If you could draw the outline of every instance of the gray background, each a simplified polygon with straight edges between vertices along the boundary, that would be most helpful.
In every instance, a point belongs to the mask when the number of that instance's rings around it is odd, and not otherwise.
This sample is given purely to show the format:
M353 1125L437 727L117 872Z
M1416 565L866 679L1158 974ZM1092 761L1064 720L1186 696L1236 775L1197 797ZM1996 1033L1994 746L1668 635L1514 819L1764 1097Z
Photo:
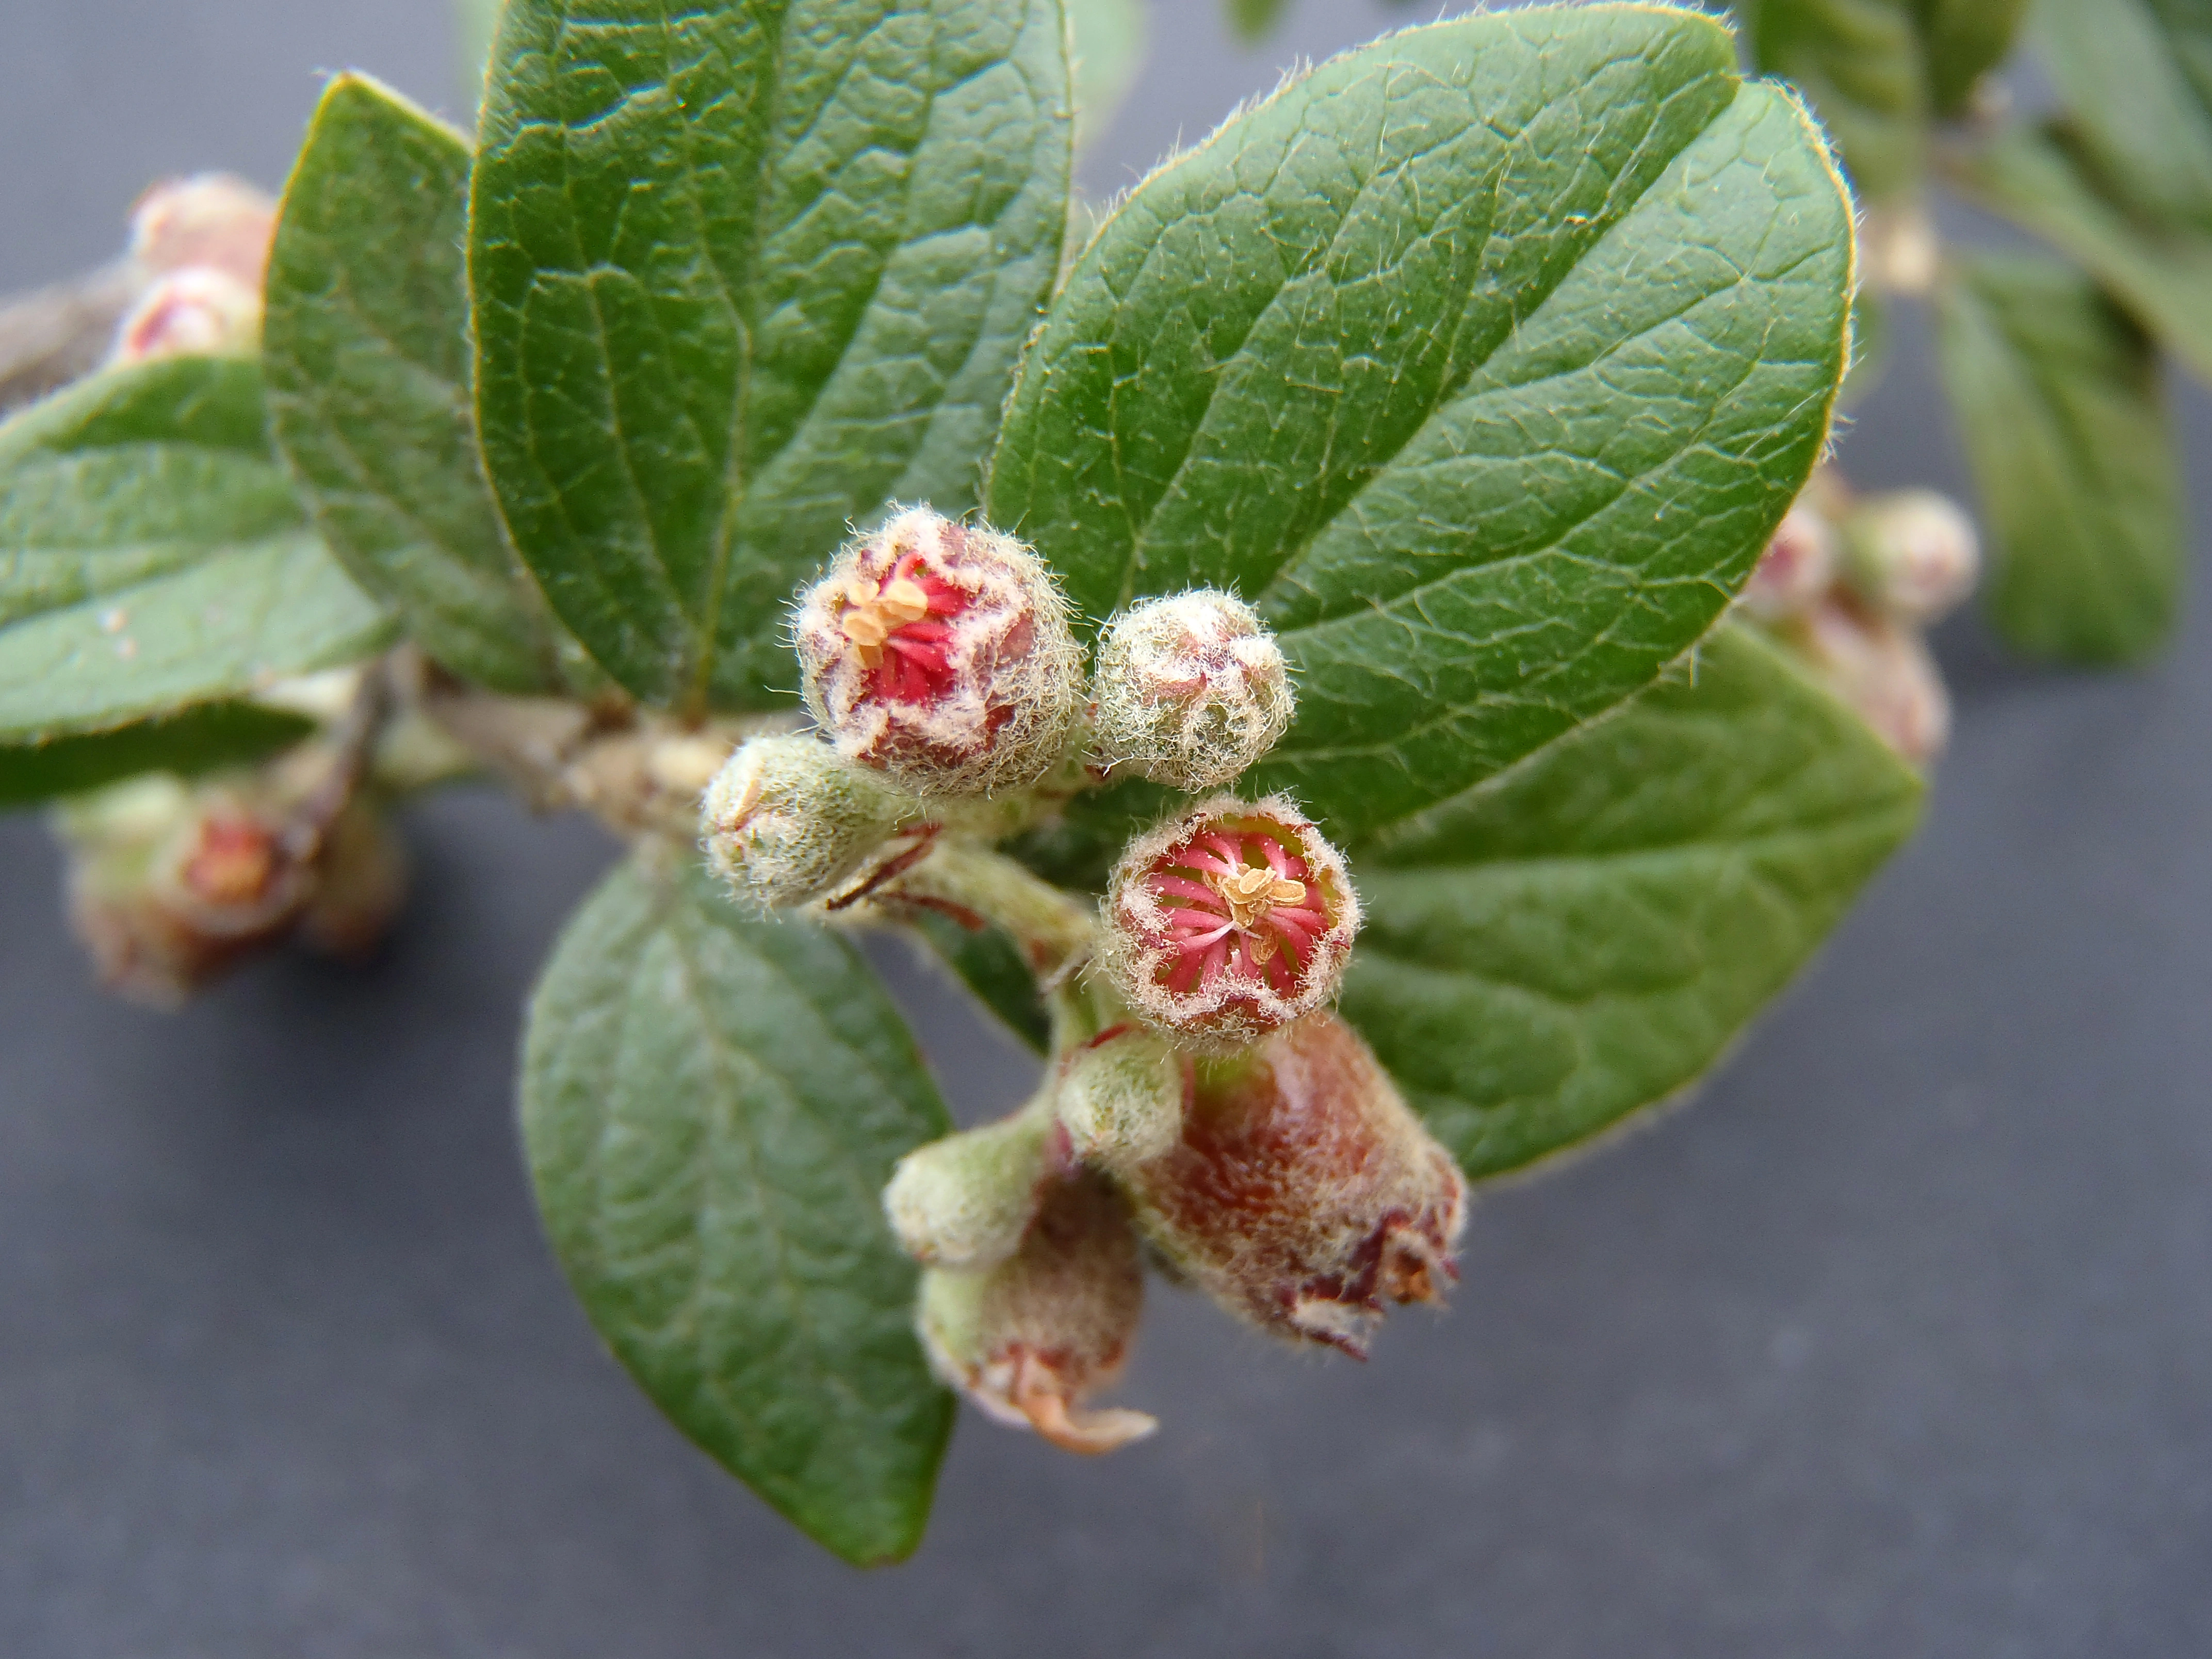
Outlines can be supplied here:
M1157 1294L1125 1398L1165 1418L1157 1441L1095 1464L964 1419L927 1544L909 1566L864 1577L819 1554L668 1429L598 1349L538 1240L510 1127L510 1073L521 999L558 921L610 855L588 826L534 823L489 795L440 799L411 817L420 891L387 954L366 971L271 962L173 1019L122 1008L94 992L58 920L56 860L35 822L0 821L0 1649L17 1659L382 1656L1360 1656L2185 1655L2212 1650L2212 1062L2209 620L2200 599L2173 660L2149 675L2093 678L2008 669L1968 620L1943 636L1962 714L1925 832L1691 1109L1478 1210L1452 1314L1396 1319L1366 1368L1279 1352L1178 1294ZM109 256L131 196L153 174L221 165L278 184L324 70L357 65L454 109L447 26L438 0L4 0L0 23L0 288L37 283ZM1389 15L1346 0L1304 0L1287 33L1256 53L1221 39L1210 0L1160 9L1176 39L1089 168L1104 190L1273 79L1279 64L1363 39ZM1954 451L1907 325L1903 362L1864 412L1846 457L1864 483L1958 482ZM1023 1081L1012 1055L940 1035L968 1115L1009 1103ZM2200 496L2212 430L2193 392L2182 406Z

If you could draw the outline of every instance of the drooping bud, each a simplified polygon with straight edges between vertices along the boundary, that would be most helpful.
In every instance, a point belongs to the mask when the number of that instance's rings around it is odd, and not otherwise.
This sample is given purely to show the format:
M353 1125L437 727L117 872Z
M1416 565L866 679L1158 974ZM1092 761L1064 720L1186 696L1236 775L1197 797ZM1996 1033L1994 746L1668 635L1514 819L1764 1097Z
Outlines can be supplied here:
M1802 499L1786 513L1742 592L1741 602L1746 611L1759 620L1771 623L1804 614L1818 603L1833 584L1838 567L1838 537L1832 522L1812 504Z
M911 1152L900 1161L882 1197L885 1212L903 1251L924 1265L972 1269L992 1267L1012 1255L1037 1212L1042 1190L1060 1166L1054 1155L1054 1128L1050 1113L1027 1109L994 1124L951 1135Z
M356 799L349 803L325 835L313 871L313 890L299 919L299 937L308 947L345 961L366 957L382 941L404 901L409 868L405 855L384 813L367 799Z
M70 908L73 923L106 982L123 994L161 1006L173 1006L244 957L288 933L313 890L311 872L288 851L279 828L232 793L218 787L194 789L165 775L133 780L66 804L57 814L57 831L70 853Z
M1365 1334L1389 1303L1439 1302L1456 1275L1453 1252L1465 1218L1465 1186L1452 1158L1414 1116L1364 1042L1338 1015L1313 1014L1230 1060L1190 1060L1194 1085L1176 1148L1121 1176L1144 1231L1168 1265L1230 1311L1279 1336L1322 1343L1364 1358Z
M276 221L277 204L269 195L241 179L222 174L203 174L158 184L141 198L131 216L131 257L147 270L158 275L198 266L221 270L258 296L262 288Z
M1856 591L1871 605L1905 622L1924 625L1942 618L1972 593L1980 568L1978 539L1972 520L1957 504L1936 491L1915 489L1865 498L1844 522L1844 575Z
M1939 671L1917 629L1872 611L1845 594L1818 606L1785 636L1842 700L1853 708L1894 751L1915 765L1926 766L1941 754L1950 733L1950 702Z
M112 361L120 365L177 356L250 355L258 349L262 323L262 301L258 289L247 287L223 270L197 265L161 276L146 289L119 325Z
M1085 1455L1108 1452L1154 1432L1156 1419L1132 1410L1086 1410L1087 1398L1115 1382L1125 1363L1141 1311L1143 1284L1139 1250L1126 1202L1101 1176L1081 1171L1049 1183L1015 1255L995 1267L978 1271L925 1270L919 1300L917 1325L933 1369L997 1421L1031 1429L1060 1449Z
M1281 796L1249 803L1223 795L1200 804L1133 842L1114 869L1104 908L1102 961L1117 991L1146 1023L1188 1047L1232 1051L1325 1005L1336 993L1359 921L1358 902L1342 859L1308 818Z
M847 547L823 580L802 596L795 634L808 708L842 755L889 772L910 788L927 795L980 794L1033 784L1059 762L1068 746L1081 710L1080 656L1069 626L1067 606L1040 558L1014 538L914 507Z
M1231 783L1268 751L1288 728L1294 709L1294 693L1281 649L1250 607L1227 593L1200 589L1171 598L1146 600L1118 617L1102 640L1093 687L1093 722L1099 761L1109 767L1126 765L1153 781L1192 793Z
M1110 1028L1066 1057L1061 1066L1054 1106L1073 1159L1118 1174L1169 1154L1181 1137L1188 1070L1171 1046L1139 1027L1126 1024Z
M797 905L823 896L852 875L899 823L917 815L917 803L877 773L852 762L811 735L777 735L750 738L723 765L706 790L701 813L702 843L713 866L742 902L763 908Z

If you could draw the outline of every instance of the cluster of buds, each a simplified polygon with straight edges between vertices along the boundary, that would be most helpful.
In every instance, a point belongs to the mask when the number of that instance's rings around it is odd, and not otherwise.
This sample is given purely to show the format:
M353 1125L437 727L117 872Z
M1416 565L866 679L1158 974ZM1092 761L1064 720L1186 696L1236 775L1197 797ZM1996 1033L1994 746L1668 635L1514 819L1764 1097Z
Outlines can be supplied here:
M258 348L262 324L264 282L276 224L276 205L266 194L234 178L210 173L158 185L140 201L132 217L131 257L147 283L119 326L112 360L125 364L175 356L249 354Z
M380 812L360 799L348 801L330 823L301 832L280 773L194 785L165 774L149 775L70 800L56 812L56 829L69 857L69 901L72 923L106 983L121 994L155 1006L173 1007L229 969L289 937L331 956L363 956L380 940L404 896L404 860Z
M1346 861L1291 800L1215 793L1176 811L1123 851L1099 911L989 849L1023 809L1123 770L1194 795L1231 786L1285 733L1295 702L1285 655L1250 607L1206 590L1140 603L1108 623L1086 686L1066 605L1041 562L1012 538L916 507L850 544L799 600L794 635L814 733L753 737L734 752L703 793L701 833L708 860L747 906L896 918L922 908L1006 931L1050 997L1056 1054L1037 1098L1015 1116L923 1146L902 1161L883 1196L891 1232L922 1270L916 1323L937 1373L990 1413L1074 1451L1103 1452L1153 1431L1151 1417L1091 1403L1121 1373L1140 1316L1145 1255L1263 1332L1357 1355L1389 1304L1442 1300L1467 1202L1455 1164L1420 1124L1359 1036L1332 1012L1360 918Z
M1820 470L1785 516L1742 593L1742 609L1791 647L1900 755L1919 766L1934 761L1948 738L1949 700L1923 633L1970 595L1978 573L1978 545L1972 522L1954 501L1925 489L1856 497L1830 469Z

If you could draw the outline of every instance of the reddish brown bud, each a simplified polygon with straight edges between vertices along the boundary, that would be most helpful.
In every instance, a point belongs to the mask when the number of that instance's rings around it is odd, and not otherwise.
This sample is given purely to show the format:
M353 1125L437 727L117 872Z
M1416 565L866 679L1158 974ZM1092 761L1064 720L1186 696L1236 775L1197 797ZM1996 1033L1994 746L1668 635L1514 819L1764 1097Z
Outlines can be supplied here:
M1202 803L1133 842L1114 870L1106 902L1102 960L1118 992L1146 1023L1188 1046L1231 1051L1325 1005L1336 993L1358 923L1358 907L1342 859L1306 817L1281 796L1249 803L1224 795Z
M112 359L119 365L182 356L250 355L259 347L263 304L258 289L245 286L226 272L210 267L191 267L160 276L147 289L120 325Z
M1086 1410L1087 1398L1114 1382L1123 1367L1141 1312L1142 1276L1138 1247L1125 1200L1097 1174L1081 1172L1049 1182L1013 1256L981 1270L927 1269L924 1273L918 1313L918 1327L935 1370L998 1421L1032 1429L1063 1449L1088 1455L1111 1450L1155 1431L1155 1419L1131 1410Z
M156 776L135 781L71 804L59 817L60 830L71 854L70 884L71 919L107 982L126 995L161 1006L173 1006L241 959L285 934L313 891L312 874L286 851L276 826L240 799L219 789L195 793L173 779Z
M1012 538L919 507L900 513L879 531L849 544L823 579L801 598L795 636L808 708L843 755L893 774L909 787L925 794L977 794L1034 784L1066 752L1082 704L1080 657L1069 627L1066 605L1036 555Z
M1926 766L1939 756L1948 740L1951 704L1937 666L1917 630L1887 616L1872 612L1844 594L1821 605L1783 635L1838 697L1850 705L1896 753L1917 766Z
M1830 520L1808 501L1801 500L1786 513L1741 593L1744 608L1758 620L1773 622L1804 614L1826 593L1837 576L1838 538Z
M1453 1252L1465 1218L1465 1186L1452 1158L1413 1114L1363 1039L1334 1012L1307 1017L1234 1060L1188 1061L1193 1083L1176 1149L1122 1176L1141 1226L1169 1265L1229 1310L1276 1335L1325 1344L1364 1358L1365 1334L1389 1303L1438 1302L1456 1275Z

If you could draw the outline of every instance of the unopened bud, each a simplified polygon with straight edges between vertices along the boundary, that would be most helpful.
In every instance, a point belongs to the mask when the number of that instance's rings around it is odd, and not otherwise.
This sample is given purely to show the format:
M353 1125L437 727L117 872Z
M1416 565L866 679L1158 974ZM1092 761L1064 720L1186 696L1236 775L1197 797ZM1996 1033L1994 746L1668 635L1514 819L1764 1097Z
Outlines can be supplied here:
M900 513L880 530L847 546L824 578L802 597L795 627L807 707L841 752L928 795L979 794L1028 786L1046 774L1066 752L1081 711L1080 655L1069 627L1067 605L1037 555L1012 538L918 507Z
M261 294L222 270L196 265L161 276L149 287L120 325L112 359L117 365L179 356L250 355L259 348L262 319Z
M313 890L299 919L299 936L305 945L326 955L349 960L367 957L382 941L405 899L408 872L406 857L384 813L365 799L351 800L325 835L313 871Z
M1272 749L1288 728L1294 709L1294 695L1282 650L1250 607L1225 592L1200 590L1143 602L1117 617L1102 640L1094 683L1093 720L1099 759L1109 767L1127 765L1148 779L1188 792L1218 787L1235 780Z
M924 1265L973 1269L993 1266L1013 1255L1036 1212L1042 1189L1057 1165L1053 1154L1054 1125L1049 1114L1027 1110L998 1122L944 1138L902 1158L883 1194L884 1209L903 1251Z
M1844 523L1844 575L1855 590L1873 605L1907 623L1925 625L1948 614L1972 593L1980 568L1978 539L1972 520L1957 504L1938 492L1914 489L1866 498Z
M1054 1105L1073 1159L1119 1173L1167 1155L1180 1140L1188 1070L1173 1048L1140 1027L1124 1025L1113 1028L1068 1055L1062 1063Z
M223 174L204 174L157 184L143 197L132 213L131 253L148 272L161 274L198 266L221 270L258 296L263 284L276 224L277 204L269 195L245 181Z
M1115 1382L1125 1363L1142 1310L1142 1273L1137 1243L1124 1200L1098 1175L1079 1172L1050 1183L1016 1254L996 1267L975 1272L931 1267L923 1275L916 1323L934 1370L996 1420L1034 1431L1062 1449L1087 1455L1110 1451L1155 1431L1156 1419L1134 1411L1086 1409L1088 1397Z
M1231 1051L1323 1006L1335 996L1358 924L1359 908L1343 860L1308 818L1281 796L1249 803L1220 795L1175 817L1133 843L1115 867L1105 902L1102 961L1117 991L1146 1023L1188 1047Z
M711 863L741 902L762 908L802 904L826 895L854 872L899 823L915 815L917 803L875 773L845 758L811 735L754 736L732 754L707 787L701 815L703 844Z
M1950 732L1950 702L1937 667L1917 630L1844 598L1818 607L1789 638L1835 693L1855 710L1894 751L1917 766L1926 766L1942 753Z
M240 960L288 933L313 890L311 873L287 852L279 829L232 793L216 788L195 790L167 775L135 780L70 803L57 816L57 830L70 856L69 886L71 920L106 982L124 994L159 1006L173 1006Z
M1802 499L1787 512L1742 591L1741 602L1746 611L1759 620L1771 623L1805 614L1827 593L1838 573L1838 537L1830 520Z
M1439 1303L1456 1274L1453 1255L1466 1212L1465 1185L1453 1160L1409 1109L1365 1042L1340 1016L1326 1012L1299 1021L1233 1060L1194 1062L1194 1087L1176 1148L1121 1177L1144 1231L1170 1267L1229 1310L1266 1331L1297 1340L1319 1342L1364 1358L1365 1334L1389 1303Z

